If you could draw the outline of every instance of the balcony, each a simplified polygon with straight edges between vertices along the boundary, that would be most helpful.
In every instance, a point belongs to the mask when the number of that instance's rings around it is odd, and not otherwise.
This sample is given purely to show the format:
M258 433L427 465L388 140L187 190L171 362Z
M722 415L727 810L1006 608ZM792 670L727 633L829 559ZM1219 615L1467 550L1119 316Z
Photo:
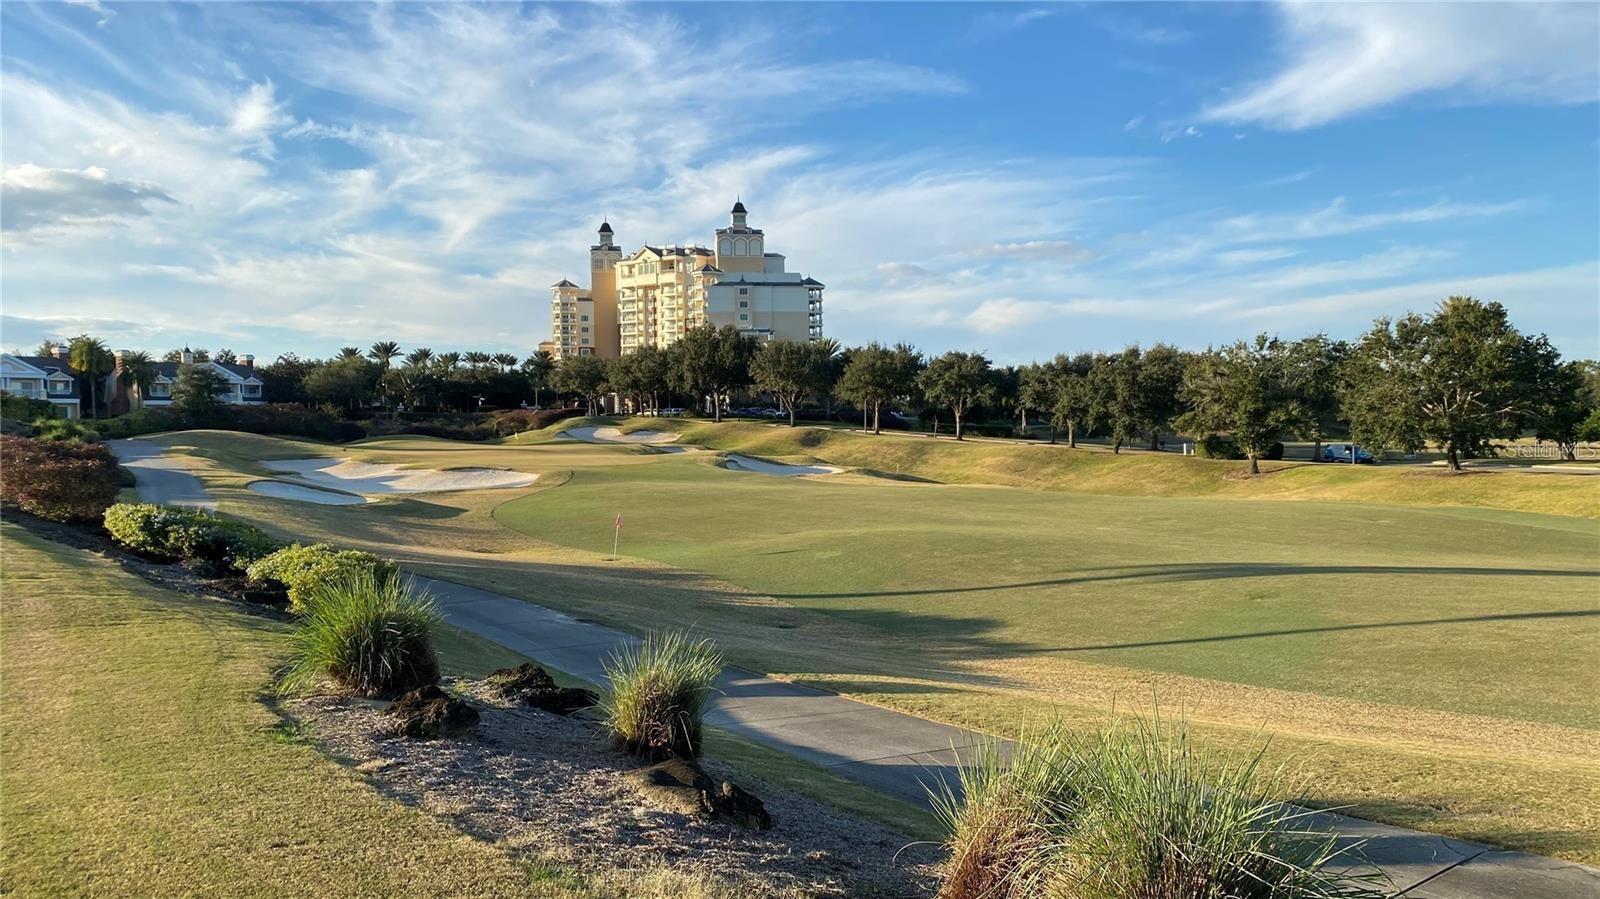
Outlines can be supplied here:
M42 400L47 398L47 394L45 390L41 388L8 387L0 391L11 396Z

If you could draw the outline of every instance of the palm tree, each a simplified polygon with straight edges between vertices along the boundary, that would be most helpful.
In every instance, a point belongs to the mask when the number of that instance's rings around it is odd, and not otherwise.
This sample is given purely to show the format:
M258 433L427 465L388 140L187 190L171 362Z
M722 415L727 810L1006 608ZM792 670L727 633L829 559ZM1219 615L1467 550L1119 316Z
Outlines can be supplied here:
M547 350L540 350L526 358L522 364L523 371L528 378L535 391L535 406L540 405L540 393L543 387L549 384L555 368L555 361L551 353Z
M501 352L493 355L492 361L498 365L502 372L508 371L515 367L519 362L515 354Z
M98 388L100 380L113 369L115 362L114 357L102 341L84 334L72 339L69 344L69 365L88 380L91 396L90 410L92 417L98 418Z
M155 363L147 352L141 350L126 354L123 358L121 371L118 376L118 383L130 393L137 389L141 399L148 393L156 375Z
M368 356L379 364L381 368L388 369L393 359L400 355L400 347L395 341L378 341L373 344L368 352Z
M361 358L362 354L358 347L347 346L340 349L337 357L341 361L357 358Z
M433 353L431 349L427 347L419 347L406 355L406 362L408 366L415 367L425 367L433 358Z
M462 359L462 355L458 352L451 351L441 354L436 358L441 367L447 370L453 370L458 367Z
M480 368L486 365L492 359L489 353L478 351L466 352L464 357L466 362L474 368Z

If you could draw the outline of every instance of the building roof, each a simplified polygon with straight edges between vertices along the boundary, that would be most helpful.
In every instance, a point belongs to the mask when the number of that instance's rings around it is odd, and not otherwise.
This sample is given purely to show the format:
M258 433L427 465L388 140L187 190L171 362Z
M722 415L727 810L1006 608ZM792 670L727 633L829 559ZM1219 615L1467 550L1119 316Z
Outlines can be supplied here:
M722 273L721 269L710 263L707 263L697 271L705 272Z
M807 276L800 282L806 286L825 287L823 283L811 277Z
M565 278L551 286L552 289L561 288L576 288L580 286Z
M608 221L603 221L598 230L601 232L610 232L614 233L612 227L610 226Z
M802 279L798 273L729 273L717 281L715 286L720 287L735 285L801 286L824 286L819 282L809 278Z
M66 394L55 394L56 397L79 397L79 387L75 373L68 363L51 356L25 356L6 354L24 363L45 372L48 377L59 375L71 379L71 391Z
M656 246L646 244L633 254L633 258L637 258L641 253L648 251L660 256L708 256L713 255L711 250L700 246L686 247L677 245L667 246Z
M239 381L261 380L252 368L237 363L222 363L209 360L206 362L194 364L209 365L220 370L226 375L231 375ZM176 381L184 363L163 361L152 363L158 380Z
M730 213L739 214L744 214L748 212L742 202L737 200L732 208Z

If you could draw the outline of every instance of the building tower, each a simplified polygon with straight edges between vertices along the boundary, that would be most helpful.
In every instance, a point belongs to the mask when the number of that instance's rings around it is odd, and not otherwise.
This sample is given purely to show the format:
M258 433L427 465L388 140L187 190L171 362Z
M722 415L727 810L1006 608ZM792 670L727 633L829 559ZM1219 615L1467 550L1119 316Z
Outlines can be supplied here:
M764 268L764 236L762 230L750 228L747 223L747 211L742 201L736 201L730 212L731 220L730 226L716 230L715 253L715 266L724 273L752 272L762 272Z
M603 221L598 230L598 243L590 247L591 267L591 280L590 295L594 308L594 354L608 358L620 356L620 341L618 327L617 263L622 259L621 247L614 243L614 233L608 222Z

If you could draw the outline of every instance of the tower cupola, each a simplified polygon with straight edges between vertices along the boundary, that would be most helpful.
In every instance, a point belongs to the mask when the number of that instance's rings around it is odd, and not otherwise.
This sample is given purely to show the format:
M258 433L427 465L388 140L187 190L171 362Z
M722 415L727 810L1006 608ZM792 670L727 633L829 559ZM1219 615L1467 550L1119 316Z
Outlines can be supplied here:
M747 227L747 211L741 200L736 199L736 202L731 210L731 222L733 227L738 228L743 228Z

